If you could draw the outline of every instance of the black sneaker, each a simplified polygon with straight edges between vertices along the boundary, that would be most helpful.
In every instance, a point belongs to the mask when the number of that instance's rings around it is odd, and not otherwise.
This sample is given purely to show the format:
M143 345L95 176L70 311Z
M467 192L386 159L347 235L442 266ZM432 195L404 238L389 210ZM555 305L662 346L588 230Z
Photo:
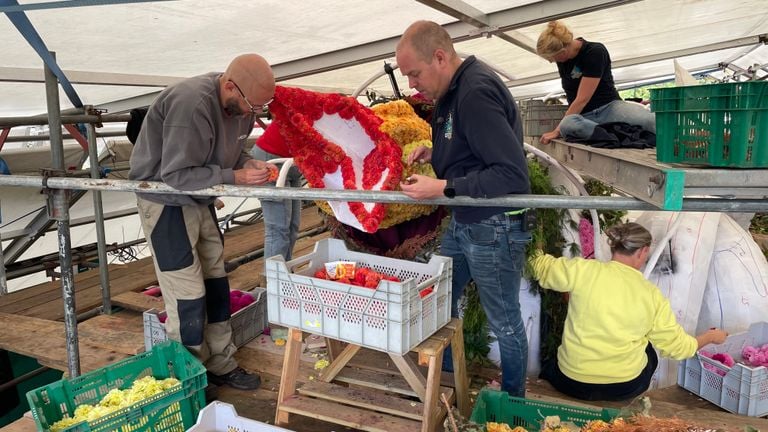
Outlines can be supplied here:
M239 366L232 371L223 375L215 375L211 373L208 373L208 381L216 385L227 385L233 388L243 390L254 390L259 388L261 381L259 375L250 373Z

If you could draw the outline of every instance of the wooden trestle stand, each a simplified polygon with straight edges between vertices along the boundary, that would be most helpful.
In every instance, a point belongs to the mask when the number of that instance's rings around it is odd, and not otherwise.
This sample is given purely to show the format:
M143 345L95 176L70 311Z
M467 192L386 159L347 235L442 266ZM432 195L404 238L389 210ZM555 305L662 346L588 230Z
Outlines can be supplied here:
M415 431L432 432L438 429L446 415L446 407L440 402L442 393L451 404L455 402L461 414L468 419L470 412L462 323L460 319L452 319L449 323L412 350L418 354L418 366L411 354L401 355L386 353L396 369L386 370L349 365L350 360L359 352L361 346L327 339L327 345L332 361L318 379L308 382L297 389L297 377L302 346L302 331L295 328L289 329L278 397L275 424L288 427L289 414L298 414L367 431L396 432ZM444 349L452 343L454 371L452 382L450 374L441 372ZM421 366L427 366L425 378ZM447 386L440 385L444 378Z

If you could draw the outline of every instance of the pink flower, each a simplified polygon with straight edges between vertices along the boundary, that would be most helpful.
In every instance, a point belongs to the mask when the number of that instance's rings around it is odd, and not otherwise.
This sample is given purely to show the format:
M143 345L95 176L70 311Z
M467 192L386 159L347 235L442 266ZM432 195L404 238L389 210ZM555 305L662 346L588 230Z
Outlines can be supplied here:
M735 363L734 359L729 354L725 353L719 353L712 356L712 359L715 360L719 361L725 365L729 367L732 367Z
M587 258L594 258L594 244L593 227L590 221L586 218L582 218L579 222L579 241L580 239L582 257Z
M731 356L727 354L714 354L708 351L704 350L700 350L699 353L701 356L713 359L718 361L724 363L730 359L731 367L733 364L733 360ZM723 370L712 364L707 362L702 362L703 367L711 372L715 373L721 376L725 376L727 373L727 371Z
M768 345L764 345L758 349L753 346L745 346L742 351L742 356L746 365L753 367L757 367L764 366L768 367Z

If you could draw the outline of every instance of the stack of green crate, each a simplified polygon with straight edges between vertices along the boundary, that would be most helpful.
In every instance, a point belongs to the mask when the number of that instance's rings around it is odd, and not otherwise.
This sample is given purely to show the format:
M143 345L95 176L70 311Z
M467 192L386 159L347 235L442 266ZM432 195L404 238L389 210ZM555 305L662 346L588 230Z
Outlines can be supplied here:
M748 168L768 168L768 81L751 81L745 82L651 89L651 108L656 114L657 146L657 160L661 162L694 164L715 167Z

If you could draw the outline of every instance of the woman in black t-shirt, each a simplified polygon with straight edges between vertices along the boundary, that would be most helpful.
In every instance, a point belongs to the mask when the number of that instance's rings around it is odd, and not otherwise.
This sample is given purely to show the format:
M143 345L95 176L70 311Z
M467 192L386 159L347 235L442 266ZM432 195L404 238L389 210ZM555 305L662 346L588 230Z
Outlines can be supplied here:
M610 56L604 45L600 43L587 41L582 38L574 38L572 32L563 24L558 21L551 21L540 36L537 43L537 54L551 62L556 62L569 107L564 118L556 129L541 135L541 142L545 144L552 139L561 137L584 140L590 140L596 125L611 122L622 122L641 127L646 130L655 133L655 115L639 104L622 101L615 87L612 73Z

